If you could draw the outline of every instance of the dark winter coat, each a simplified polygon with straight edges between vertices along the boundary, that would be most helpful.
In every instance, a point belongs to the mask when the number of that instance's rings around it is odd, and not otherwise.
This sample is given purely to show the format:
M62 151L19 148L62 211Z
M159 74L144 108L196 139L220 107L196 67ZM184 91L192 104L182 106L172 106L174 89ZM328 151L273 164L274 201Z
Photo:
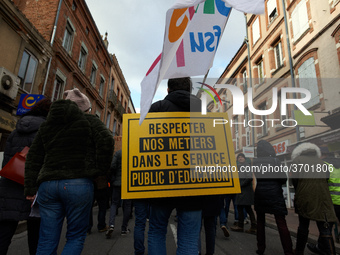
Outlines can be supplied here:
M34 195L42 182L53 180L83 178L94 178L98 176L108 174L114 147L114 141L112 135L102 122L95 115L85 114L78 108L77 104L69 100L58 100L51 105L50 111L46 121L41 126L28 153L25 168L25 195Z
M149 112L187 112L191 111L193 112L197 112L201 111L201 101L196 97L189 92L184 90L177 90L172 92L171 92L162 100L156 102L151 105ZM152 199L151 202L160 205L166 205L171 207L175 207L184 210L197 210L202 209L204 203L201 196L192 196L188 197L182 197L166 198Z
M288 213L285 202L283 194L282 185L286 183L286 174L281 171L273 174L271 173L261 174L263 173L255 173L257 183L255 191L255 201L254 208L257 213L267 213L277 215L287 215ZM258 142L257 149L257 158L253 160L253 167L258 167L265 166L278 167L282 164L276 157L275 151L272 145L266 141L262 140Z
M111 181L114 187L115 186L121 186L122 167L121 161L122 159L122 152L123 151L119 150L114 155L110 169L111 175L112 176Z
M243 172L239 171L239 182L240 180L241 193L236 195L235 205L253 205L254 203L254 198L253 181L253 177L251 172ZM249 165L247 163L243 164L237 164L239 170L241 166L245 166Z
M329 174L321 172L319 173L316 171L312 172L312 169L317 169L317 165L321 165L325 163L320 159L321 155L321 151L315 144L309 143L303 143L295 148L292 153L293 165L304 164L302 165L308 167L309 171L298 171L294 176L293 182L295 189L295 195L294 204L296 212L303 217L311 220L320 221L336 222L337 221L328 186L328 180Z
M30 214L31 206L31 202L27 200L24 194L24 187L20 184L5 178L0 178L0 220L13 220L17 221L26 220ZM28 116L21 117L16 124L16 128L10 135L7 139L6 145L4 153L4 159L2 163L3 168L8 162L12 158L16 152L20 152L26 146L30 147L39 128L41 124L45 121L45 117L35 116Z

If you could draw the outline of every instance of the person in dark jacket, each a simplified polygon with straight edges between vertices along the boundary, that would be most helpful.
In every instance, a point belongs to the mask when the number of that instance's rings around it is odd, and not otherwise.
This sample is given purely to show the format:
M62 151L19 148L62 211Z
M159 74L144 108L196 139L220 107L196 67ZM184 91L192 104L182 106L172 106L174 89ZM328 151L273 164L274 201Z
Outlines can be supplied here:
M128 228L128 222L130 218L132 206L132 200L128 199L121 200L121 188L122 166L122 150L118 150L114 155L110 170L111 174L111 181L113 189L112 192L112 200L110 210L109 228L106 233L106 238L110 238L114 229L115 225L115 220L116 212L118 208L120 202L122 201L123 215L123 220L121 228L121 235L127 235L130 231Z
M243 153L239 153L236 160L239 172L239 177L241 189L241 193L236 195L236 199L235 203L237 206L238 213L240 219L244 219L244 208L250 217L251 225L250 229L245 232L252 234L256 234L257 229L257 225L254 212L251 206L254 204L253 176L251 172L242 171L241 167L249 166ZM238 225L230 227L232 231L244 232L244 220L239 220Z
M66 100L57 100L52 104L46 121L40 127L27 156L25 168L25 194L28 199L33 199L38 190L37 200L39 207L41 219L40 236L36 255L56 254L64 219L66 216L67 222L66 242L62 253L69 254L81 254L88 227L93 198L93 179L99 176L107 174L112 158L114 146L114 141L111 133L97 117L87 113L91 107L90 100L76 88L72 90L65 91Z
M297 170L294 174L293 183L295 190L294 204L296 213L299 215L299 224L297 233L296 250L297 255L303 254L308 238L310 220L315 220L319 231L319 236L317 244L307 244L308 248L315 253L320 254L336 254L333 237L332 236L332 225L337 221L330 193L328 185L329 172L317 171L318 167L322 169L325 163L321 158L321 151L317 145L310 143L302 143L295 148L292 153L292 167L297 166L303 166L303 171Z
M199 236L201 223L202 203L202 198L199 196L193 196L191 197L161 198L159 199L151 199L151 206L148 237L148 251L149 255L162 255L166 254L166 236L168 221L171 214L172 210L176 208L178 221L178 230L177 234L178 238L177 247L177 252L179 252L190 254L197 254L198 250ZM186 78L168 79L168 95L162 100L152 104L149 112L174 112L178 111L183 112L199 112L201 109L201 100L191 94L192 88L191 78L187 77Z
M27 220L27 231L29 251L31 255L36 254L39 236L40 218L36 217L29 217L31 209L31 202L27 200L24 195L24 187L20 184L8 179L2 177L0 181L0 254L6 254L8 250L12 238L16 230L19 221ZM18 121L16 125L16 128L7 139L2 166L3 167L9 162L16 152L20 152L26 146L30 147L40 126L46 119L51 103L50 99L42 99L33 106L31 110L24 114Z
M266 247L265 234L265 214L268 213L274 215L276 223L280 236L281 242L285 255L293 255L292 240L287 225L285 217L288 213L284 199L282 185L286 183L287 178L285 173L281 171L276 172L264 171L260 170L268 169L279 168L281 163L276 157L275 151L272 145L268 142L264 140L260 140L257 145L257 157L253 161L253 169L257 169L261 172L255 171L257 183L255 191L255 202L254 207L257 214L257 245L258 249L255 253L263 255Z

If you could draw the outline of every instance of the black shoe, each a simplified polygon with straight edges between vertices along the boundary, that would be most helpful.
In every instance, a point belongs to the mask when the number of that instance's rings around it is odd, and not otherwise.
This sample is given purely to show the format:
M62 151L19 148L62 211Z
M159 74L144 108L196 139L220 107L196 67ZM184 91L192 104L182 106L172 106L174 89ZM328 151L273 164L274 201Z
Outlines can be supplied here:
M264 253L264 252L257 250L256 249L256 254L263 255Z
M307 248L312 252L316 254L322 255L326 255L329 254L325 252L320 249L317 244L315 244L307 243Z

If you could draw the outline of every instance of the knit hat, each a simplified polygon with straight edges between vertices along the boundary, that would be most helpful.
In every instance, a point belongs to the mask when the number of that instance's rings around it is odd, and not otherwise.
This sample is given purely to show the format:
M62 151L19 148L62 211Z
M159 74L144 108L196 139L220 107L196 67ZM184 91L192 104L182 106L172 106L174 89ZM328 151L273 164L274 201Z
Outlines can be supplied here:
M85 94L81 93L78 88L74 88L73 90L68 90L64 92L64 96L66 96L65 100L70 100L76 103L80 109L84 112L90 109L91 108L91 104L88 98Z

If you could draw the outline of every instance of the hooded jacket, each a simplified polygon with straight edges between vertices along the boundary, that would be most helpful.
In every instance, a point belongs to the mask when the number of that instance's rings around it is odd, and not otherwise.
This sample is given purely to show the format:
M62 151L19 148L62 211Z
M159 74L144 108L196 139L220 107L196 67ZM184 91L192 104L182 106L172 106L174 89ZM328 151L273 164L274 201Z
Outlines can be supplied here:
M303 217L311 220L329 222L336 222L336 218L327 181L329 174L323 172L311 171L317 169L317 167L324 164L323 160L320 159L321 153L319 147L311 143L302 143L293 150L292 155L293 163L292 161L293 166L303 166L302 172L298 171L294 176L293 182L295 189L295 197L294 204L296 213Z
M201 100L187 91L183 90L178 90L171 92L162 100L156 102L152 104L150 109L149 112L200 112L201 110Z
M285 202L283 194L282 186L286 181L286 177L285 173L281 172L274 173L272 174L267 172L267 173L256 172L257 185L255 191L255 202L254 207L257 213L268 213L276 215L287 215L288 213ZM266 167L269 169L271 167L278 167L282 164L276 157L275 151L272 145L268 142L264 140L260 140L257 145L257 158L253 162L253 166L259 169Z
M78 108L77 104L69 100L58 100L52 104L47 120L41 126L36 136L27 156L25 168L25 195L34 195L41 183L45 181L66 179L85 178L94 178L101 175L106 175L109 170L114 148L114 141L110 132L96 116L84 113Z
M184 90L178 90L171 92L162 100L156 102L151 105L149 112L199 112L201 109L201 100L196 97L189 92ZM178 208L185 210L199 210L204 206L204 202L201 196L192 196L190 197L179 197L152 199L151 203L170 206Z
M19 221L27 219L31 210L31 202L27 200L24 194L24 187L20 184L8 179L2 177L0 180L0 220L12 220ZM4 159L2 163L3 168L14 155L16 153L21 151L26 146L30 147L38 130L40 126L46 119L40 116L34 116L26 115L17 121L16 128L10 135L7 139L6 145L4 153Z

